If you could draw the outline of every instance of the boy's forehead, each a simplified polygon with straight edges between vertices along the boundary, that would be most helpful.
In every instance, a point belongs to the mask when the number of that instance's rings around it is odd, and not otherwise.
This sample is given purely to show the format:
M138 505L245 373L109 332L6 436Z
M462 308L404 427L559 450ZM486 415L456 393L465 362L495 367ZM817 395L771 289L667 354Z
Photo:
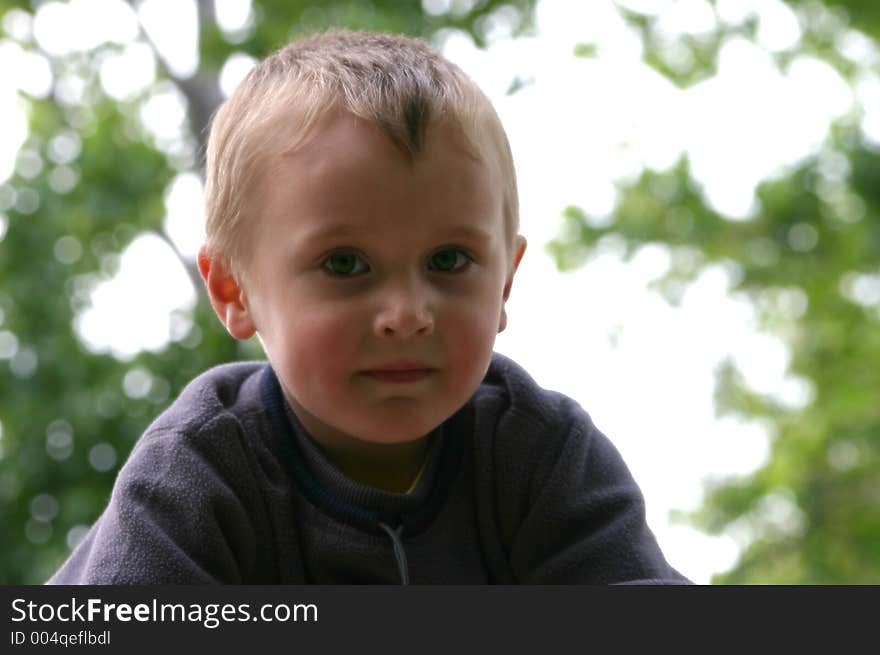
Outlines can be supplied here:
M320 240L336 238L354 238L375 235L375 226L366 221L346 220L339 221L317 221L305 227L300 237L304 240ZM441 236L448 239L460 239L483 242L491 242L496 235L490 225L477 224L465 222L451 223L438 226L436 232L433 236Z
M460 222L480 224L480 216L488 219L481 229L495 231L493 216L500 214L501 202L497 167L490 165L491 158L476 155L458 128L447 124L433 124L427 129L423 150L412 157L396 145L378 125L343 111L336 111L321 117L301 144L278 155L272 167L266 195L271 211L299 211L304 215L322 219L342 217L349 230L355 225L364 223L363 217L378 216L403 202L412 206L414 214L440 219L435 213L453 213L466 220Z
M479 145L471 143L462 129L449 121L433 121L424 126L424 137L420 152L410 153L400 144L395 143L389 132L377 122L360 117L341 107L333 106L322 113L295 144L281 152L281 157L297 156L309 159L312 164L330 161L340 164L353 160L358 154L365 154L370 157L406 161L415 166L424 156L424 149L429 148L433 142L440 140L449 147L444 150L457 158L465 157L480 163L482 158Z

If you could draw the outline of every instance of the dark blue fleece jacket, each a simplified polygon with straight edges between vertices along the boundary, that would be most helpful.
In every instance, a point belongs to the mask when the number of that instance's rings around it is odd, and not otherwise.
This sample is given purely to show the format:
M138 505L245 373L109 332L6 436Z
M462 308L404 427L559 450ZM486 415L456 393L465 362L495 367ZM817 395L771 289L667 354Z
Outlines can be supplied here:
M667 563L645 520L643 496L617 451L576 402L560 393L544 390L517 364L496 352L481 386L464 406L433 433L426 468L411 494L390 493L357 483L338 471L309 437L285 401L271 367L265 362L233 363L214 368L196 378L140 438L118 476L108 506L49 584L274 584L398 584L530 584L689 583Z

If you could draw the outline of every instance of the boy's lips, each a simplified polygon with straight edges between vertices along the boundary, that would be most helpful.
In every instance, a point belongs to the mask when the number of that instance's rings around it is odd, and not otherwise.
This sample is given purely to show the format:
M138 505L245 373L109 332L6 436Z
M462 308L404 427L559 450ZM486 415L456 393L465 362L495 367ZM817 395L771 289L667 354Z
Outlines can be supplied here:
M380 381L397 383L416 382L428 376L434 369L421 363L407 362L400 362L402 363L391 364L364 371L367 376Z
M402 371L425 370L432 370L431 366L419 362L409 361L404 361L385 365L379 365L366 370L369 372L391 372Z

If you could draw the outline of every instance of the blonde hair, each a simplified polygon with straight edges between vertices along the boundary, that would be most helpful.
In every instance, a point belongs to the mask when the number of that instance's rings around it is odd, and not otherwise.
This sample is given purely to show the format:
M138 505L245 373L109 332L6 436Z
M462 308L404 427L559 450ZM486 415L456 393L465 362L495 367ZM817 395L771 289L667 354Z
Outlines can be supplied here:
M507 137L491 102L467 75L421 40L398 35L334 30L292 42L255 66L213 117L207 148L205 198L207 250L214 256L219 256L234 270L244 265L251 208L247 204L268 160L301 144L319 117L335 106L378 125L403 152L414 159L423 147L426 130L432 122L449 121L459 128L476 156L486 156L478 146L487 136L503 178L503 207L507 245L511 251L519 223L515 170Z

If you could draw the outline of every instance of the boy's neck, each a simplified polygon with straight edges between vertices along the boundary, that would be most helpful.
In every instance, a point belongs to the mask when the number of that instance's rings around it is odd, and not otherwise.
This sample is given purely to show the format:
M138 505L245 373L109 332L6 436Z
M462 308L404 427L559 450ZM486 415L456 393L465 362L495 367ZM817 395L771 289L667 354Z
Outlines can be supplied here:
M419 475L426 460L430 439L430 434L412 442L389 445L384 444L363 448L332 447L325 444L318 444L325 456L346 476L360 483L386 491L397 493L407 493Z
M389 444L367 442L323 425L295 400L287 396L288 406L311 440L337 469L353 480L378 489L398 493L407 493L417 479L424 463L434 430L426 435L405 443Z

